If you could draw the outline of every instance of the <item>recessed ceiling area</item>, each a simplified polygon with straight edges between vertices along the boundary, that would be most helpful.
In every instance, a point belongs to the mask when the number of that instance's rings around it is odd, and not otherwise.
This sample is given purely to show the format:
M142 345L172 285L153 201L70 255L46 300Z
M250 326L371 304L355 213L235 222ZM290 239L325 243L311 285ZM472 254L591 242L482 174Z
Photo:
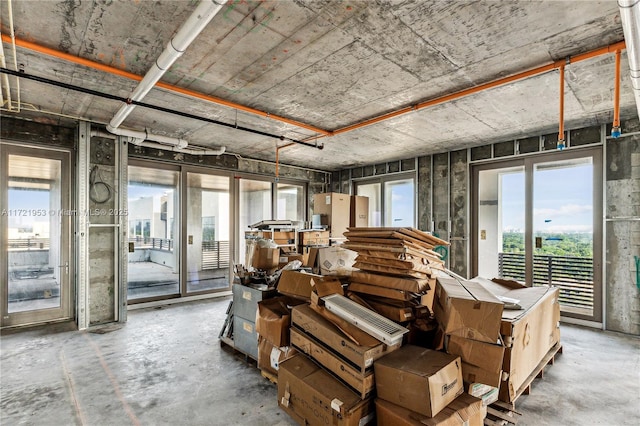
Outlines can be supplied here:
M559 71L553 70L332 136L315 130L334 131L410 106L623 41L624 37L616 1L469 1L439 2L414 0L394 1L228 1L159 82L166 87L154 87L144 99L145 103L283 137L323 145L323 150L295 144L279 151L280 163L331 170L401 159L556 131L559 124ZM130 75L143 76L198 4L190 1L93 2L12 0L12 27L6 1L1 1L3 46L8 68L13 69L14 57L10 35L13 29L16 39L15 62L24 73L125 98L129 97L138 83ZM227 153L274 162L277 148L286 141L138 106L120 127L185 139L194 147L226 147ZM8 77L12 101L21 101L21 112L1 111L56 123L77 117L106 125L123 103L22 78ZM565 119L567 128L613 121L614 53L608 53L565 66ZM626 55L622 50L621 115L636 114ZM230 102L247 108L221 105ZM115 75L113 69L131 73Z

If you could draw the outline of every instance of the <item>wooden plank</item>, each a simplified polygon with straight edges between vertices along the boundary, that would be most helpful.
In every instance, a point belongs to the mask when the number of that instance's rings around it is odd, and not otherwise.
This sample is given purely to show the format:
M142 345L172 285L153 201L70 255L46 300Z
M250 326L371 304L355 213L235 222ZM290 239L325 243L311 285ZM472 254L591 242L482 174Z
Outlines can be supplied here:
M495 401L491 404L490 405L494 406L503 410L511 411L517 415L522 415L522 413L516 411L514 405L510 403L506 403L502 401L498 400L496 401Z
M523 394L528 395L530 392L531 384L540 373L550 362L554 358L557 353L561 353L562 346L558 341L549 351L530 375L529 375L520 388L516 393L515 397L512 402L515 402L519 396Z
M400 247L404 246L404 242L400 239L388 238L378 238L356 237L350 237L347 239L351 242L368 243L391 246L396 247Z
M517 419L511 416L504 412L498 410L489 406L487 408L487 414L498 418L506 421L513 424L517 424Z

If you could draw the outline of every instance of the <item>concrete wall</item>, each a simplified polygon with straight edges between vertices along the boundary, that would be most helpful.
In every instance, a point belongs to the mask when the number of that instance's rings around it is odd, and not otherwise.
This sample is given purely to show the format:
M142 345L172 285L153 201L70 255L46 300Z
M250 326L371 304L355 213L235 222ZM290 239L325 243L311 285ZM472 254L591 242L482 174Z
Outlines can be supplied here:
M637 268L635 256L640 257L640 134L607 141L605 169L606 193L606 233L605 250L606 272L606 323L608 329L633 334L640 334L640 285L637 281ZM640 126L636 120L622 124L623 133L640 130Z

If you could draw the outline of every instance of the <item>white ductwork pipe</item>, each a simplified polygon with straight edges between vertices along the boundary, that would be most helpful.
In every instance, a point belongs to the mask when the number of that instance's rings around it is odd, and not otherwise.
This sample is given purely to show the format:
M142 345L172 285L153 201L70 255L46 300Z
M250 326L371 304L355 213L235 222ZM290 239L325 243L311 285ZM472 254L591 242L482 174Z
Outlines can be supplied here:
M209 149L191 149L187 148L187 140L172 138L166 136L119 128L115 129L111 128L108 133L96 130L91 132L91 136L95 136L115 139L115 135L124 136L129 138L129 142L139 146L154 148L195 155L213 155L217 156L223 154L227 148L223 146L215 150ZM163 143L148 142L150 141L162 142Z
M191 15L174 36L167 45L166 49L161 53L153 67L149 70L132 93L130 99L134 101L141 101L160 79L168 69L184 52L191 43L200 33L221 9L226 2L223 0L202 0ZM112 119L109 124L111 128L118 128L135 107L133 104L127 104L122 106Z
M618 0L618 4L624 33L627 55L629 63L631 80L639 116L640 118L640 0Z

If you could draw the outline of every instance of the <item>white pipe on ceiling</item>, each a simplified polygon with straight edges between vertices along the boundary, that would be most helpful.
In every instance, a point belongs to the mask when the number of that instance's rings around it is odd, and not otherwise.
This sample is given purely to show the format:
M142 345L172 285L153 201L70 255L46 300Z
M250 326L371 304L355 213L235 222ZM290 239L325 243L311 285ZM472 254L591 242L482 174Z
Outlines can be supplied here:
M153 66L148 71L129 98L134 101L141 101L173 64L184 52L193 41L204 29L207 25L220 10L225 3L225 0L203 0L170 41L165 49L158 58ZM133 104L127 104L122 106L109 123L112 128L118 128L135 107Z
M188 144L186 140L182 139L173 138L165 136L132 130L119 128L111 128L107 127L110 133L106 133L101 131L92 131L90 136L96 136L110 138L115 138L115 135L124 136L129 138L129 142L139 146L154 148L195 155L213 155L217 156L222 154L226 151L226 147L222 146L217 149L191 149L187 148ZM150 141L162 142L161 143L149 142Z
M627 55L629 63L631 80L639 116L640 116L640 0L618 0L618 4L624 33Z

